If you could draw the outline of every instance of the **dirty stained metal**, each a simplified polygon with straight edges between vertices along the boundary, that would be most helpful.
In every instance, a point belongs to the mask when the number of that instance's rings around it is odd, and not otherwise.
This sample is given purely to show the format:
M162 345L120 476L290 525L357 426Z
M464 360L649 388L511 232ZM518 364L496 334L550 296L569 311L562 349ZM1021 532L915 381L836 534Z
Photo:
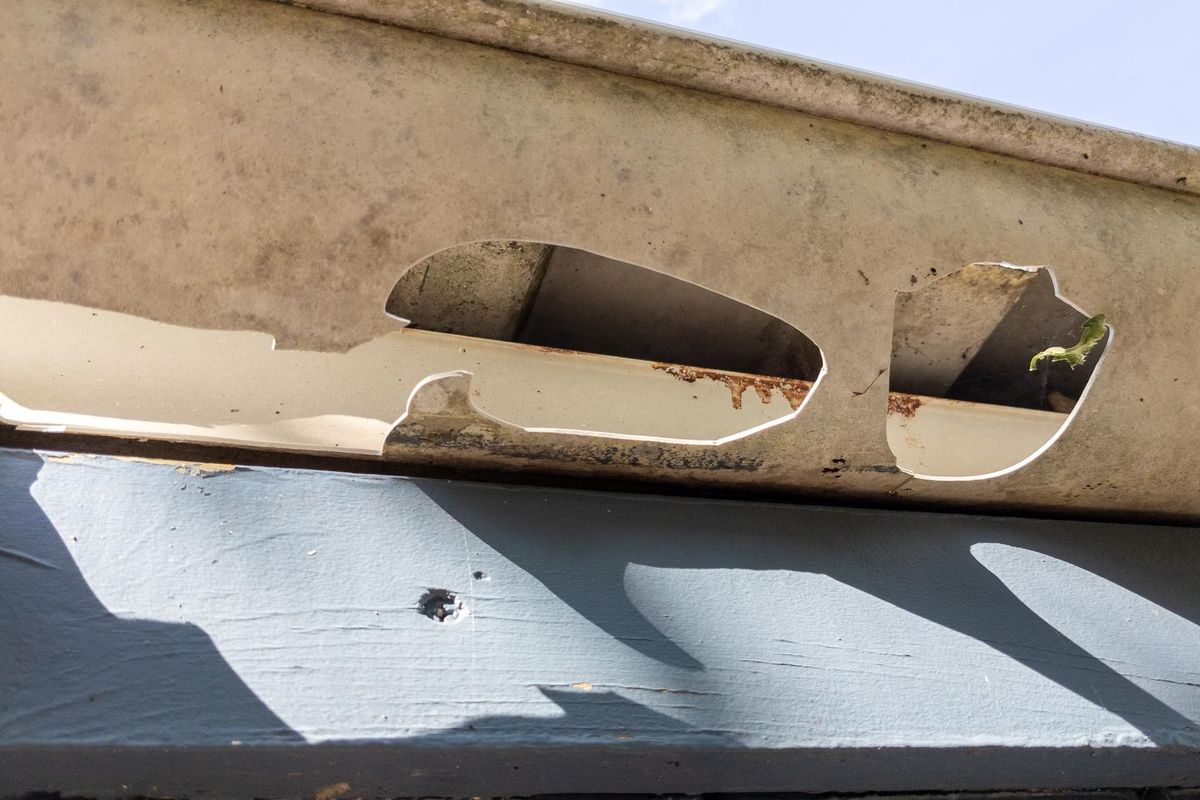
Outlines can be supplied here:
M666 373L686 383L693 383L698 380L704 379L723 384L730 390L732 407L741 410L744 394L747 389L753 389L763 404L769 404L772 399L772 392L779 391L794 412L802 405L804 399L812 389L813 382L807 381L760 375L746 375L674 364L656 363L652 368Z
M922 399L918 396L902 393L889 393L887 410L889 414L897 414L906 418L913 418L922 404Z
M401 277L388 297L387 310L389 314L408 320L410 327L460 335L511 341L521 327L544 274L552 247L537 243L509 241L470 243L433 254Z
M382 457L392 460L414 458L434 462L488 466L504 465L508 469L538 470L550 465L574 474L596 474L637 468L655 474L687 473L754 472L763 468L763 459L704 446L646 440L629 441L576 431L526 430L485 414L474 406L470 374L459 372L431 378L413 392L406 414L395 425L385 441Z
M895 294L979 261L1051 265L1058 290L1083 312L1105 313L1111 323L1110 346L1085 397L1051 446L1016 470L974 481L927 481L889 473L848 471L837 491L882 497L904 483L904 497L974 507L1200 518L1200 495L1163 475L1196 470L1200 351L1177 346L1200 303L1200 284L1179 266L1197 261L1200 152L586 13L512 0L315 1L333 15L267 2L198 4L18 0L5 9L23 33L0 41L0 62L9 77L0 150L6 165L0 204L20 212L0 216L0 293L201 329L263 332L281 349L343 353L398 330L384 303L406 267L452 245L496 239L552 242L644 266L761 309L819 342L828 370L815 390L674 372L673 378L723 382L733 403L778 392L803 412L735 439L670 443L523 430L510 455L464 449L468 440L434 429L396 431L384 457L401 463L426 463L437 450L417 443L425 435L465 444L440 450L447 463L532 466L535 453L549 472L570 471L563 445L592 448L572 455L597 468L648 481L822 492L832 483L822 472L832 453L853 464L888 465L887 408ZM893 413L916 411L913 400L892 401ZM892 114L904 122L890 127L867 113ZM1103 491L1085 476L1106 475Z
M551 465L561 466L576 474L592 474L591 468L641 468L656 474L679 472L754 472L762 468L764 459L719 452L694 446L647 443L633 447L592 442L572 443L573 435L539 437L521 441L521 437L489 430L439 430L413 423L391 433L384 454L391 458L405 458L407 450L420 452L422 459L462 465L503 466L512 469L542 470Z
M403 0L274 0L575 64L961 146L1076 171L1189 194L1200 194L1200 151L1189 146L889 78L818 61L609 14L600 10L524 0L451 0Z

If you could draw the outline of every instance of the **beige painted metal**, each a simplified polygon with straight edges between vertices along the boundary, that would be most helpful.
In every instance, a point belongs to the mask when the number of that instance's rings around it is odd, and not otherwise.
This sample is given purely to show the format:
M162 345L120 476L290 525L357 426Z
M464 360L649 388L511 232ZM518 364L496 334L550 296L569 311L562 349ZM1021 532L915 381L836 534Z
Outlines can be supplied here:
M539 0L276 0L288 4L336 13L708 92L1079 171L1192 194L1200 194L1200 153L1193 147L924 86L780 52L561 3Z
M921 398L921 405L911 413L902 413L903 404L893 402L888 416L887 439L899 466L907 473L942 480L983 479L1027 462L1034 458L1052 442L1064 424L1064 414L1026 409L964 402L939 398Z
M250 332L203 331L59 303L0 297L0 421L36 432L97 434L367 458L384 458L488 468L502 452L505 467L537 471L550 458L558 470L597 475L628 467L621 455L643 458L649 447L698 463L714 458L712 443L785 420L808 394L811 383L707 370L689 382L687 370L635 360L535 348L536 358L526 346L405 329L341 354L273 350L268 336ZM1063 415L896 394L889 405L888 438L901 469L926 473L979 475L1004 469L1029 457L1062 426ZM834 463L826 473L833 482L856 468ZM720 463L749 472L758 464L733 460ZM432 451L422 440L437 436L440 445ZM873 471L896 472L895 466L871 465Z
M902 292L897 295L890 378L902 373L910 385L906 390L943 396L1000 322L1016 303L1037 273L1014 270L995 269L986 265L972 265L955 272L922 291Z
M403 274L391 293L386 306L388 313L405 319L413 327L482 338L510 340L517 334L541 283L553 248L540 244L517 242L481 242L453 248L434 254ZM413 323L435 318L437 327Z
M702 442L733 436L793 413L786 397L775 391L764 404L751 388L737 410L729 386L715 380L683 382L643 361L526 348L520 345L405 329L386 335L342 354L272 349L269 335L246 332L204 331L58 303L0 297L0 390L9 400L0 410L0 421L95 432L109 430L171 439L243 444L277 449L379 453L390 428L402 415L415 386L430 375L457 370L472 371L482 411L522 427L572 429Z
M400 274L426 256L459 243L507 239L563 244L662 271L758 307L807 333L823 351L827 371L797 416L722 445L667 445L645 454L643 443L614 440L613 470L627 478L865 498L882 496L986 507L1198 517L1200 496L1191 489L1200 416L1200 356L1185 341L1200 300L1200 199L1189 193L1197 153L1054 120L1063 138L1047 135L1048 154L1004 150L1059 164L1055 142L1107 142L1092 159L1120 181L856 124L683 87L669 74L634 77L343 16L251 0L179 4L162 0L17 2L6 5L0 35L0 68L8 79L0 112L0 294L130 314L173 325L268 334L285 350L350 351L397 329L383 307ZM1056 443L1022 469L979 481L926 481L897 472L887 442L887 371L895 294L980 260L1052 265L1060 293L1088 313L1106 312L1114 331L1094 383ZM910 93L909 131L986 147L979 105ZM600 54L636 33L651 44L659 34L625 22L547 28L539 40ZM543 6L443 3L443 15L494 6L494 22L541 19ZM862 106L888 109L901 98L892 82L878 81ZM412 460L449 452L416 437L395 457ZM332 396L359 391L351 380L313 375ZM462 369L431 346L429 374ZM801 82L806 68L786 59L774 66ZM403 4L354 4L395 15ZM505 456L471 453L502 469ZM550 452L541 468L568 468ZM552 353L522 352L520 360L551 359ZM699 39L690 52L716 52ZM461 13L475 30L487 21Z

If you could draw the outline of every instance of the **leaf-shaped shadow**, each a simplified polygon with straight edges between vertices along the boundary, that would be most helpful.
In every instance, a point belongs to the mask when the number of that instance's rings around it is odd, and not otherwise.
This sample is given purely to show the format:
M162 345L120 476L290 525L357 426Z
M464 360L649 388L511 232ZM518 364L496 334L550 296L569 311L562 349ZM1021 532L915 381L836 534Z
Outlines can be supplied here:
M652 497L526 489L519 491L481 485L421 482L422 491L475 535L528 572L595 625L642 654L673 666L701 668L696 659L654 627L626 595L623 575L630 564L676 569L791 570L825 575L929 621L982 642L1092 703L1098 702L1160 745L1197 740L1197 724L1076 644L1036 614L971 554L973 544L992 541L1056 555L1200 624L1200 605L1182 572L1200 562L1200 541L1189 530L1155 529L1157 550L1124 527L916 513L859 512L803 506L694 502Z

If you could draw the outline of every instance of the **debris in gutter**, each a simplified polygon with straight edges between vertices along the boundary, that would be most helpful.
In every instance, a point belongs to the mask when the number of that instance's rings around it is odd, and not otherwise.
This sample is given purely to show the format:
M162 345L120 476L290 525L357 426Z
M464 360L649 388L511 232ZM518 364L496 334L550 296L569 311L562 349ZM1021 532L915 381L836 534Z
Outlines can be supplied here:
M1106 331L1105 314L1098 314L1085 321L1081 327L1081 333L1079 341L1074 345L1068 348L1053 346L1040 351L1032 357L1029 367L1029 371L1036 371L1039 362L1048 357L1052 363L1060 361L1067 363L1071 369L1084 363L1087 355L1103 338Z

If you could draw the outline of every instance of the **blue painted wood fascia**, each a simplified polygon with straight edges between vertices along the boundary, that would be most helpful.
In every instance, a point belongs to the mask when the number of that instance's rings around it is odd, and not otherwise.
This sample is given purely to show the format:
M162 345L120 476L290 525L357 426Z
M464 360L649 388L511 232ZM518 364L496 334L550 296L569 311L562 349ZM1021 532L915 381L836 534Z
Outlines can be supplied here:
M555 792L875 791L1200 784L1200 537L1195 529L685 499L261 468L225 471L79 455L60 458L11 449L0 458L0 795L43 789L83 795L297 796L346 782L357 796L516 794ZM445 589L462 605L442 623L417 608L430 589Z

